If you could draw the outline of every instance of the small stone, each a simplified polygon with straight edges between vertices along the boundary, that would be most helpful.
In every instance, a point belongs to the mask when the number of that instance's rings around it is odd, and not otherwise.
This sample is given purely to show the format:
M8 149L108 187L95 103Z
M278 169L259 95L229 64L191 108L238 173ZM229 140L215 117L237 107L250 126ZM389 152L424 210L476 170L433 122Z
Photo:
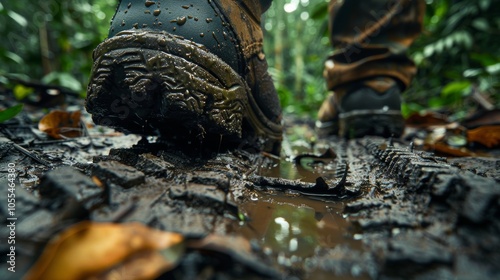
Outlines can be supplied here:
M72 167L65 166L46 173L42 179L42 181L38 188L40 195L44 201L49 202L52 206L58 204L54 201L58 201L63 204L70 198L79 203L87 210L91 209L102 202L102 195L104 190L95 184L90 177L86 176Z
M137 185L144 183L145 179L144 173L132 167L128 166L116 161L111 161L107 162L101 162L97 164L92 171L92 175L97 177L103 182L110 182L121 186L125 188L130 188Z
M151 154L141 154L135 166L140 170L146 174L154 174L152 173L159 174L167 175L169 174L171 170L175 169L175 166L168 162L162 160L162 159Z

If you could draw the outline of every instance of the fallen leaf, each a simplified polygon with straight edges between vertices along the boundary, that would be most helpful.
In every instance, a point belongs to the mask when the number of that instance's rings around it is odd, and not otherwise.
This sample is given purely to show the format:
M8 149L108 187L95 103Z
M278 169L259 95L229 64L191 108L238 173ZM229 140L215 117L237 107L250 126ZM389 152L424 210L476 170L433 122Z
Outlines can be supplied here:
M418 127L440 126L449 124L448 118L445 115L434 112L427 112L425 113L415 113L408 117L405 122L407 126Z
M444 143L438 142L437 143L431 144L425 144L424 146L425 150L431 151L439 155L446 156L461 157L465 157L476 156L476 154L467 149L463 147L458 148L454 147L452 147Z
M76 224L55 238L49 243L40 257L30 270L25 278L27 280L90 279L118 279L113 277L117 275L127 276L131 279L154 279L163 273L175 267L184 250L184 240L182 235L174 233L164 232L149 228L139 223L120 224L96 223L87 221Z
M57 110L52 111L41 119L38 126L39 130L43 132L56 139L73 138L82 136L81 121L81 112L79 111L69 112Z
M469 142L474 142L479 143L489 148L492 148L500 145L500 125L493 126L484 126L473 129L467 132L467 138Z
M481 111L468 118L462 122L463 125L468 128L474 128L482 126L499 125L500 125L500 109L493 109L495 110L485 111Z
M185 243L187 248L196 250L209 255L214 256L214 253L224 254L234 261L240 263L261 275L263 279L283 279L283 275L257 258L252 251L252 247L249 240L241 236L227 236L215 235L211 234L199 240L189 240ZM226 265L231 265L231 262L226 261Z
M19 104L12 107L0 111L0 123L4 122L14 117L21 112L23 108L23 104Z

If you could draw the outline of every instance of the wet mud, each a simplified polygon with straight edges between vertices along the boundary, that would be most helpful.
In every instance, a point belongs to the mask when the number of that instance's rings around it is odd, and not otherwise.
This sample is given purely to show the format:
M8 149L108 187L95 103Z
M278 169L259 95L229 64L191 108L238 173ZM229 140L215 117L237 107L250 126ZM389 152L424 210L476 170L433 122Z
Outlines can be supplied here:
M152 228L181 233L193 244L208 236L222 236L225 240L209 250L189 249L175 269L163 275L163 279L192 279L197 277L220 279L336 279L497 279L500 275L500 178L497 173L499 160L475 159L449 160L415 150L407 143L372 137L348 141L335 138L323 140L287 158L279 158L266 154L256 154L243 150L212 153L187 151L155 139L131 141L131 145L110 141L106 151L89 152L86 157L74 157L72 146L48 145L39 150L29 147L29 151L49 164L45 164L16 150L11 140L3 136L0 148L3 162L15 162L19 178L17 192L17 277L5 273L6 263L0 265L1 279L16 279L29 269L51 237L81 220L121 223L138 221ZM6 206L2 204L1 217L4 222L8 214ZM0 248L2 255L8 254L8 247L3 242ZM0 236L8 236L7 227L1 227ZM0 173L2 185L7 181L7 173ZM7 192L1 192L0 199L5 200Z

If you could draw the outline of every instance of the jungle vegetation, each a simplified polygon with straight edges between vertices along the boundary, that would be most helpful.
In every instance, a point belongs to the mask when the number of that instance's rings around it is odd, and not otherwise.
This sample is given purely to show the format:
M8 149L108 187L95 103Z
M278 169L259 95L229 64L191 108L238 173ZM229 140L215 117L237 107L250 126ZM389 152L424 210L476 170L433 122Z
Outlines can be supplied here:
M500 98L497 92L500 88L500 19L499 0L427 0L427 13L425 19L425 31L410 49L410 54L417 64L419 72L410 89L405 93L403 110L405 115L422 110L436 110L444 112L456 119L462 118L478 107L477 102L472 102L472 96L479 94L498 108L500 104ZM20 100L31 92L13 82L20 79L64 86L84 96L92 62L91 52L107 35L110 20L116 7L116 0L74 0L12 1L0 0L0 9L0 86L12 89ZM264 17L265 51L285 112L313 116L327 93L322 75L324 59L333 50L329 43L327 28L327 0L274 0L273 5Z

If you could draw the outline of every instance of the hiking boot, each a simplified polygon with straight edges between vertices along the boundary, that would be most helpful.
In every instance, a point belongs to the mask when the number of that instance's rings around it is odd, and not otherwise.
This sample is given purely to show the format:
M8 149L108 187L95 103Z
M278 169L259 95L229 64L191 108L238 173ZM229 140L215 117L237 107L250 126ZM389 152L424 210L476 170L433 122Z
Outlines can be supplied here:
M397 137L401 136L404 130L404 120L401 113L401 89L397 82L391 78L378 78L358 82L337 89L325 99L318 113L318 120L316 123L317 130L320 136L324 136L337 134L342 137L349 138L358 138L367 135L373 135L385 137Z
M86 108L97 124L115 127L119 130L141 134L156 134L181 141L197 139L204 143L222 140L235 143L248 142L265 151L278 152L282 137L281 110L273 82L267 71L267 63L262 48L263 34L260 25L260 17L265 7L259 1L247 0L240 1L228 0L197 1L189 2L179 0L161 1L128 0L120 2L112 21L108 38L95 49L93 55L94 62L87 93Z

